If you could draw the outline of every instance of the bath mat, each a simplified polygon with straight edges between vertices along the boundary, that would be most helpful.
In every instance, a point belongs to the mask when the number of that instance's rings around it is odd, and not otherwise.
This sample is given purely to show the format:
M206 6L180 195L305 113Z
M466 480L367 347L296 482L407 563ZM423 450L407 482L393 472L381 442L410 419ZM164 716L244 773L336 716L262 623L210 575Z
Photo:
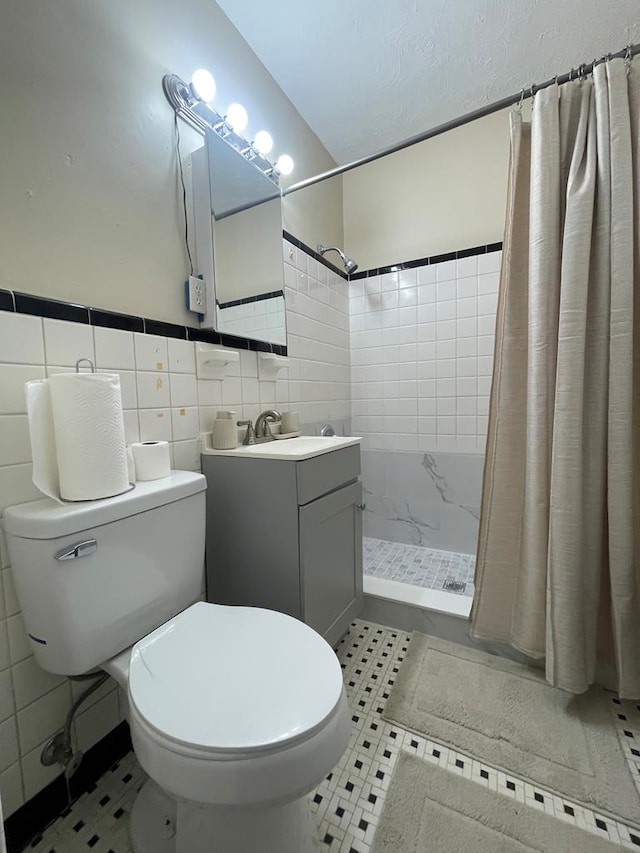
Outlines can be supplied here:
M640 796L635 786L614 725L610 695L595 687L584 695L575 696L550 686L539 672L519 663L414 632L405 659L384 711L385 718L526 780L548 788L562 796L640 827Z
M611 843L566 822L442 769L414 756L401 753L396 764L372 847L372 853L460 853L466 851L477 853L608 853L620 850L619 845Z

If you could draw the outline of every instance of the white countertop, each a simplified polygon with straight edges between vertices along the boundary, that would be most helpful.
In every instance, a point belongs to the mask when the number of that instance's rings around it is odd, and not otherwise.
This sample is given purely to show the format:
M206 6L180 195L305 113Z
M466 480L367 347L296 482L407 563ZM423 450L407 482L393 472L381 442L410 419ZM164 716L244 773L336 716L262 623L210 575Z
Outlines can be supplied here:
M294 461L307 459L340 449L359 444L361 437L351 437L337 436L331 437L301 436L289 439L268 441L251 445L241 445L231 450L216 450L211 447L211 433L202 433L201 438L201 451L203 455L229 456L236 457L250 457L264 459L276 459Z

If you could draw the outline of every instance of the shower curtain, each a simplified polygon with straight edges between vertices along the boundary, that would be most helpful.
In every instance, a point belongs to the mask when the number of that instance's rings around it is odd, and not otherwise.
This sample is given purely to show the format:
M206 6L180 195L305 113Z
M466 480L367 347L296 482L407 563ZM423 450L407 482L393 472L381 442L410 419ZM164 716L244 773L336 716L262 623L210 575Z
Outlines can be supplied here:
M640 408L640 69L618 58L596 66L592 77L539 91L535 96L530 124L517 112L512 115L510 180L497 321L495 355L471 629L473 638L506 642L533 658L545 658L547 681L574 694L587 690L603 661L615 672L615 686L624 698L640 698L640 484L638 427Z

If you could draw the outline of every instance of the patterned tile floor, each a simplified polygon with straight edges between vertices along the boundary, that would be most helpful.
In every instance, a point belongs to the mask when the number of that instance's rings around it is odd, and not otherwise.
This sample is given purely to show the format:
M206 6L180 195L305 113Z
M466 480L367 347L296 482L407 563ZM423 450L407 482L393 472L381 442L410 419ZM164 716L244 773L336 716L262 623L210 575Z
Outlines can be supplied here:
M475 555L464 554L364 537L363 543L363 555L364 573L369 576L391 580L411 585L452 592L473 597L474 587Z
M353 728L350 746L337 767L311 796L322 839L322 849L328 853L369 853L398 754L402 751L417 755L454 773L495 790L508 799L519 801L581 827L599 837L619 845L619 849L640 851L640 834L623 825L527 782L383 720L382 712L410 642L410 635L390 628L356 621L337 648L352 711ZM39 853L131 853L128 835L128 815L137 791L146 777L130 753L101 778L95 790L84 796L27 849ZM612 699L612 725L616 725L640 795L640 735L640 705Z

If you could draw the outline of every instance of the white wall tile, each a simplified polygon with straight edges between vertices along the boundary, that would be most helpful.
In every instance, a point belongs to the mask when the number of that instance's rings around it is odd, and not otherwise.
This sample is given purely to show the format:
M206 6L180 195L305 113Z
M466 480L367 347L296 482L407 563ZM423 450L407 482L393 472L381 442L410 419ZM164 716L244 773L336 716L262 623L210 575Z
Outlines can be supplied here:
M170 391L171 407L198 406L198 393L197 382L194 374L180 373L172 373L170 376Z
M64 682L56 688L17 712L20 751L23 756L33 749L36 745L52 735L64 725L65 719L72 702L69 682Z
M7 624L11 662L15 664L28 657L32 654L32 650L23 619L21 615L16 615L7 619Z
M167 407L170 405L170 395L169 374L157 372L155 373L138 371L137 372L137 381L138 403L140 409Z
M78 748L84 751L88 750L117 726L120 720L117 690L112 690L108 695L103 697L87 709L79 713L75 721L75 726Z
M26 415L0 415L0 466L27 462L31 461L31 446L29 436L28 424Z
M10 669L6 669L0 672L0 723L15 714L15 709L13 689Z
M19 710L40 698L64 682L65 678L45 671L36 663L35 658L31 656L12 667L12 675L15 692L15 698L16 708Z
M499 272L501 263L502 255L502 251L497 251L478 256L478 272L481 274L495 272Z
M12 716L0 723L0 772L4 771L18 760L18 754L19 756L16 718Z
M438 282L455 280L457 276L457 263L455 259L450 261L447 261L436 264L436 279Z
M8 627L7 620L0 620L0 671L8 669L11 663L11 658L9 642Z
M2 570L2 580L4 595L4 603L7 617L17 614L20 610L20 606L15 592L15 588L11 569L7 567Z
M456 276L458 280L469 276L476 276L478 268L478 256L472 256L456 260Z
M149 371L168 372L168 350L167 339L163 337L138 333L134 333L134 340L136 367L137 371Z
M44 343L41 318L37 317L7 312L0 312L0 362L5 362L26 365L32 364L41 365L45 364L44 349Z
M44 742L30 752L23 756L21 761L23 774L25 799L29 800L56 778L62 774L62 768L58 764L47 766L42 765L40 758Z
M139 410L140 441L172 441L172 430L171 413L169 408L164 408L160 409L155 409Z
M437 265L428 265L417 268L417 279L418 285L426 285L436 283L436 271Z
M198 407L180 407L171 409L172 435L174 441L180 441L197 438L199 435L199 428Z
M94 327L94 334L96 361L96 366L100 369L135 370L134 337L132 332L116 329Z
M20 764L17 762L6 769L0 775L0 795L2 803L3 815L5 820L24 804L24 797L22 783L22 772Z
M42 495L32 482L32 464L18 464L0 468L0 513L7 506L39 499Z
M73 367L79 359L88 358L95 364L94 340L92 327L86 324L44 318L43 322L46 364Z
M46 378L44 367L28 365L0 364L0 414L17 414L26 413L26 402L24 385L28 381Z
M116 372L114 369L114 374L118 375L120 380L122 406L124 410L137 409L138 405L136 373L133 371L120 370Z
M125 439L127 444L131 444L140 441L139 423L138 416L138 409L133 410L123 411L123 417L125 432Z
M173 458L174 468L178 470L187 470L200 471L201 467L200 448L200 444L198 440L187 440L183 441L175 441L173 447Z
M168 341L168 349L169 371L172 373L188 373L195 374L196 369L195 360L195 351L194 342L170 338Z

